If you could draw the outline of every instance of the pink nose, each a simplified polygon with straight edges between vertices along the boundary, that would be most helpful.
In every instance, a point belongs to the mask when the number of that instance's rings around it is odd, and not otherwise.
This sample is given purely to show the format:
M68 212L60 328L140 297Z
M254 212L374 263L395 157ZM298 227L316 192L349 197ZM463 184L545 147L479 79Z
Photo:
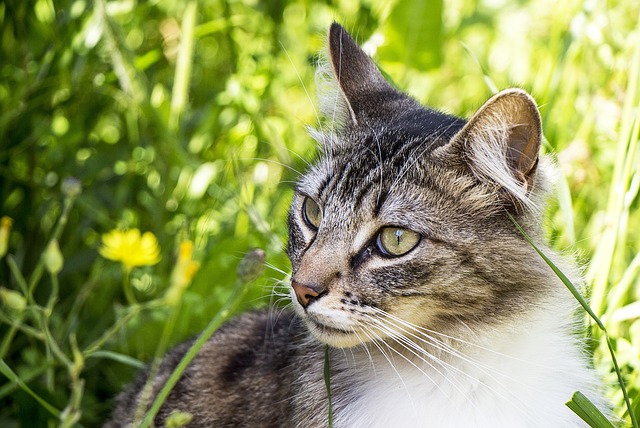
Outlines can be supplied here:
M305 308L309 305L312 299L317 298L320 294L319 292L309 286L304 285L294 280L292 280L291 284L294 291L297 299L301 306Z

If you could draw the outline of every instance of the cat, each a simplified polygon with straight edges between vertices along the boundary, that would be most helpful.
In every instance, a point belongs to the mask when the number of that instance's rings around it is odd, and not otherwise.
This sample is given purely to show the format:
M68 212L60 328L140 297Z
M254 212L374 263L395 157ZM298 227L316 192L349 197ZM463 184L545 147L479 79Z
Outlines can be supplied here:
M468 121L430 109L392 87L342 26L334 22L328 33L328 63L318 71L327 130L312 132L320 147L320 157L297 182L288 220L289 234L287 250L292 266L290 293L294 310L251 312L229 321L205 344L166 400L154 422L161 427L173 410L191 414L190 427L328 427L329 403L323 368L327 351L333 427L568 427L586 426L565 404L578 389L606 412L601 385L584 352L574 298L512 223L513 217L533 239L537 246L580 285L580 275L572 262L557 255L544 244L541 216L553 176L553 162L539 154L542 138L541 121L535 101L522 89L509 89L492 96ZM106 427L131 426L147 375L143 375L117 398L117 407ZM190 346L187 342L167 354L151 384L155 394Z

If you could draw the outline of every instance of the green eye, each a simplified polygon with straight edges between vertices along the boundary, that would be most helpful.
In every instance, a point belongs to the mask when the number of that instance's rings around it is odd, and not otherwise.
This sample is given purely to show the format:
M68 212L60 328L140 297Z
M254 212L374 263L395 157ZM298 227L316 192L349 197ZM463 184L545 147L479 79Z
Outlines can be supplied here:
M380 232L377 239L377 244L381 252L386 255L393 256L400 256L405 254L412 250L417 245L421 238L420 234L411 230L397 227L385 227Z
M322 213L318 204L312 199L306 196L303 204L302 211L304 220L310 227L314 229L318 229L322 220Z

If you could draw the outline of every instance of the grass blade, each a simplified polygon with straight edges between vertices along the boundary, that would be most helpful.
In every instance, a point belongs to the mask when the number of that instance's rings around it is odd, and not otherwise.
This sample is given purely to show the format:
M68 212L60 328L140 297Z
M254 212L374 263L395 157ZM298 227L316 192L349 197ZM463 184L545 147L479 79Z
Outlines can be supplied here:
M330 368L329 351L329 347L327 346L325 347L324 364L324 379L327 393L328 401L328 424L329 428L332 428L333 424L333 418L332 405L330 383Z
M539 249L528 235L511 215L507 211L507 215L525 239L534 249L561 280L584 309L591 317L602 331L604 335L612 360L619 384L621 388L631 421L634 428L638 428L638 424L632 409L631 403L615 355L608 333L602 321L598 318L584 298L577 289L558 267Z
M61 412L38 395L25 384L15 372L7 365L3 359L0 359L0 372L12 382L16 384L27 393L31 396L43 407L53 415L59 419Z
M186 5L181 28L181 38L178 53L170 110L168 128L174 132L178 130L180 116L187 103L193 56L194 39L196 19L197 5L197 1L191 1Z
M89 357L98 358L107 358L138 369L142 369L146 366L142 361L124 354L114 352L110 351L95 351L89 355Z
M614 426L586 396L578 391L573 395L571 400L566 403L566 405L592 428L614 428Z
M187 367L207 341L229 316L233 308L236 307L244 293L244 283L240 286L236 286L232 295L227 301L223 307L209 323L196 340L173 371L156 397L150 408L147 412L140 426L144 428L152 426L152 422L164 402L173 388L180 378Z

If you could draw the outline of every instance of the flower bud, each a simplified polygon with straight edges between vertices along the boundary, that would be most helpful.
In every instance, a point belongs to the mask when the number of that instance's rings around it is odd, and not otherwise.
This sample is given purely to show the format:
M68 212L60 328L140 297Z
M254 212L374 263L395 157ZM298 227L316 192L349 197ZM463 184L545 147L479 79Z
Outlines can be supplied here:
M49 243L43 255L45 267L49 273L55 275L59 273L62 269L64 264L64 259L59 247L58 241L55 239Z
M247 253L240 263L237 269L237 275L239 280L244 283L248 283L258 278L262 273L264 269L265 253L262 249L257 248Z
M82 191L82 187L81 182L77 179L73 177L67 177L62 181L61 188L62 192L66 197L71 198L75 198L80 195Z
M13 221L10 217L4 216L0 219L0 258L7 254L9 243L9 238Z
M18 312L22 312L26 307L26 300L21 293L16 291L0 287L0 299L6 308Z

